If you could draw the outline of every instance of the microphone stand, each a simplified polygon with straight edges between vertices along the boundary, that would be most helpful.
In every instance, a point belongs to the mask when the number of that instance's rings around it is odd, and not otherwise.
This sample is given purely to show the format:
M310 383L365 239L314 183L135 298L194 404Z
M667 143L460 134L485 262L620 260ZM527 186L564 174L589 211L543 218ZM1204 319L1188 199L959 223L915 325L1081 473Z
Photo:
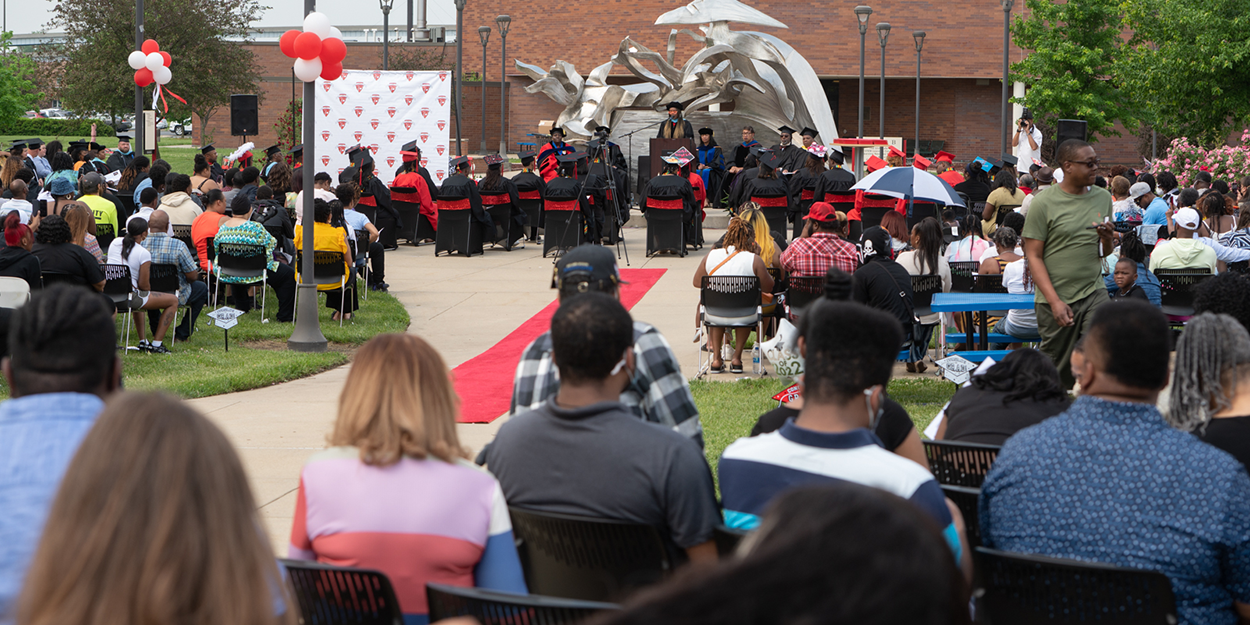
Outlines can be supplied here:
M633 165L635 162L632 157L632 136L638 132L654 127L658 126L668 121L667 117L663 120L643 126L621 136L628 138L627 139L628 148L627 165ZM638 173L640 178L642 172Z

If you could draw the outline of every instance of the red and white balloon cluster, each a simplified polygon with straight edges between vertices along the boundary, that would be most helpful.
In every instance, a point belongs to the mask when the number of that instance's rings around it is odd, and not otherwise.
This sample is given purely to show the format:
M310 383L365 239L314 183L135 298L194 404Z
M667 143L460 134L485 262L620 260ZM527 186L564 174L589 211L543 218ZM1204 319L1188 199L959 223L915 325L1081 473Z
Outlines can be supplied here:
M128 58L129 66L135 69L134 82L140 87L146 87L154 82L161 86L170 82L172 78L170 67L172 59L170 53L159 50L159 45L154 39L146 39L139 50L133 51Z
M342 63L346 55L346 47L342 39L342 32L331 25L327 16L318 12L312 12L307 15L303 23L303 31L293 29L284 33L280 39L280 50L287 56L295 59L294 70L296 77L305 82L311 82L320 77L326 80L333 80L342 76Z

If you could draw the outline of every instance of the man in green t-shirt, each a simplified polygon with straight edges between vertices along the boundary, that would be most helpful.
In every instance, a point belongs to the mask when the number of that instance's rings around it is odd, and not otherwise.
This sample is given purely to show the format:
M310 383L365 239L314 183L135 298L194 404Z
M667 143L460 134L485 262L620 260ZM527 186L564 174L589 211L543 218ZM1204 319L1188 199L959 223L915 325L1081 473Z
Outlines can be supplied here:
M1023 230L1025 256L1035 286L1036 310L1042 351L1052 358L1066 387L1071 388L1075 381L1071 374L1069 361L1074 345L1087 328L1097 307L1109 299L1102 278L1102 258L1113 250L1114 230L1111 223L1112 197L1106 190L1094 185L1098 162L1094 148L1081 140L1069 140L1061 144L1056 155L1064 174L1062 182L1037 194L1033 200Z
M78 199L92 211L98 231L102 225L109 225L112 229L113 236L123 236L119 229L118 216L116 207L109 199L102 197L105 182L104 177L95 171L82 176L81 183L82 197Z

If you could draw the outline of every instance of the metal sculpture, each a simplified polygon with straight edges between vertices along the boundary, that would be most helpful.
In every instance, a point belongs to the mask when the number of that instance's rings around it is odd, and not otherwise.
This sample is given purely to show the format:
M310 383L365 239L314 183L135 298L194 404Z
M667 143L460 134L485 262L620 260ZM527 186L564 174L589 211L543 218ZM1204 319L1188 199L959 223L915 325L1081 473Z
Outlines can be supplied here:
M700 25L701 35L686 29L671 29L665 56L653 51L627 37L610 61L593 69L585 79L567 61L557 61L548 71L516 60L516 67L536 82L525 89L530 93L544 93L565 107L556 122L573 138L588 138L599 124L614 127L621 109L649 107L656 110L672 100L685 103L688 111L732 101L734 118L772 129L785 125L816 128L827 144L839 136L823 89L812 67L796 50L777 37L759 32L729 30L730 21L768 27L789 28L780 22L737 0L697 0L660 16L655 25ZM704 46L679 68L674 65L677 37L682 32ZM642 82L625 85L609 85L606 78L614 65L621 65Z

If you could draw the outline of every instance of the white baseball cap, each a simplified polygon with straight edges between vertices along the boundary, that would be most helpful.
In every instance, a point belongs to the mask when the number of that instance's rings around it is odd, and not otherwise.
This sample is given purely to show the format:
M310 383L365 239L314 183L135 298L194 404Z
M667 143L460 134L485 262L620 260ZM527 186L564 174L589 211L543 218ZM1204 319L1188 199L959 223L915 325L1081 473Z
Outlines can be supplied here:
M1152 191L1149 184L1145 182L1137 182L1130 186L1129 195L1131 199L1136 199Z
M1194 208L1188 207L1184 207L1175 212L1173 219L1178 226L1190 230L1197 230L1201 219L1199 214Z

